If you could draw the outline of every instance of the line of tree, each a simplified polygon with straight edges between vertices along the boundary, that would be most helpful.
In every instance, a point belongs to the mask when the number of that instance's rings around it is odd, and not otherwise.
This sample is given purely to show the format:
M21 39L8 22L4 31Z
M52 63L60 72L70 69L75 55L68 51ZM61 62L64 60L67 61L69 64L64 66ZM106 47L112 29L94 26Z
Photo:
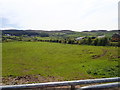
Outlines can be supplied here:
M27 39L27 37L21 37L23 36L18 37L14 36L14 37L9 36L7 37L2 37L2 41L4 42L15 41L33 41L48 42L60 43L67 44L74 44L83 45L87 45L102 46L119 46L120 48L120 43L118 42L112 42L112 40L111 39L106 37L102 38L99 38L93 39L90 37L80 40L77 40L69 38L59 39L55 39L43 40L35 37L31 37Z
M104 37L104 38L96 38L96 39L93 39L89 37L89 38L83 39L83 40L78 40L78 41L73 39L52 40L52 39L51 40L38 40L38 41L41 41L41 42L55 42L55 43L63 43L63 44L94 45L94 46L119 46L120 47L120 43L119 42L112 42L110 38ZM36 41L37 41L37 40Z

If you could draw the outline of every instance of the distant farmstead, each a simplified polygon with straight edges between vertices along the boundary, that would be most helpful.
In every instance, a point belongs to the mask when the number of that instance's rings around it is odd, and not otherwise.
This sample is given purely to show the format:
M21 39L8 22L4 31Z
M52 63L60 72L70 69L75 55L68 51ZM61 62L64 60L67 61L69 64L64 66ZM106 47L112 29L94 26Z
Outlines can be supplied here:
M119 33L115 33L114 35L113 33L112 40L113 41L117 42L120 41L120 34Z
M12 36L9 34L4 34L7 36Z
M85 39L85 37L77 37L76 40L80 40Z
M100 36L96 37L98 38L104 38L106 36L104 35Z

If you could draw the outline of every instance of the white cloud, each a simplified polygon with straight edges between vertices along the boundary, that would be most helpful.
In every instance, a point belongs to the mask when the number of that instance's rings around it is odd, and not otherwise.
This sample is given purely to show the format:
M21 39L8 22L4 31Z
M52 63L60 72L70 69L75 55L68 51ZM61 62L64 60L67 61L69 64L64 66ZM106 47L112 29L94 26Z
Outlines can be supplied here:
M118 0L0 0L0 17L3 17L8 19L10 25L17 25L19 29L20 27L26 29L37 29L54 30L59 29L57 30L63 29L82 30L101 29L117 29L117 6Z

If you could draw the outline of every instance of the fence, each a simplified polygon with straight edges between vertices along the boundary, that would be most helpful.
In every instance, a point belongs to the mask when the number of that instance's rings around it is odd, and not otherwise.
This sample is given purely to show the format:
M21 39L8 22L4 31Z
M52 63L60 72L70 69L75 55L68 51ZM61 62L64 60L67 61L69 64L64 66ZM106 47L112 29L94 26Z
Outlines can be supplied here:
M78 85L88 84L101 83L106 83L111 82L108 84L104 84L98 85L88 86L79 88L78 90L89 90L89 88L106 88L115 87L119 87L120 85L119 81L120 83L120 77L115 77L113 78L108 78L94 79L80 80L70 81L56 82L41 83L28 84L16 85L10 85L0 86L0 89L5 90L12 90L10 89L14 90L12 89L16 90L21 89L25 89L40 88L51 87L66 86L71 86L71 90L75 90L75 86ZM116 83L110 83L112 82L118 82Z

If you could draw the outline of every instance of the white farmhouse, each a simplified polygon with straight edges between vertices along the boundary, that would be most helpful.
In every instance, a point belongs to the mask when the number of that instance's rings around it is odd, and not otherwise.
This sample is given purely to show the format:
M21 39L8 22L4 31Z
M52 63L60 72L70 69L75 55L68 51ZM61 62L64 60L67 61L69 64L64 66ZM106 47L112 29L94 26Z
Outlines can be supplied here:
M100 36L96 37L98 38L104 38L106 36L104 35Z
M85 38L86 37L78 37L74 40L81 40Z

